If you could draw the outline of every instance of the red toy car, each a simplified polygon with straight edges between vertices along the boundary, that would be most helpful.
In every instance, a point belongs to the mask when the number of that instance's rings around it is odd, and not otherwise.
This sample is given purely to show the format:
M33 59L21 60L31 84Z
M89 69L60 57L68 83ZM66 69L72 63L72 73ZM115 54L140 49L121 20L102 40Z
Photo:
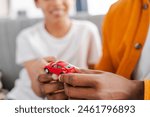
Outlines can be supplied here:
M66 62L62 61L58 61L56 62L50 62L50 64L48 64L48 65L44 67L44 71L49 74L50 73L54 76L51 76L55 79L57 79L60 74L71 73L76 73L77 72L76 69L78 68Z

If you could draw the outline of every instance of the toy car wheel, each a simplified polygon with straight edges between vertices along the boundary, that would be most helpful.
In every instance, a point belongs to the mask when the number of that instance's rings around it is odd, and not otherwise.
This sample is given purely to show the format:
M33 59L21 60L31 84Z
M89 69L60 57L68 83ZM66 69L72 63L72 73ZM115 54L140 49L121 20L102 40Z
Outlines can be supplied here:
M50 73L48 69L46 67L44 70L48 75Z
M52 78L55 80L59 79L58 78L58 75L54 74L52 74Z

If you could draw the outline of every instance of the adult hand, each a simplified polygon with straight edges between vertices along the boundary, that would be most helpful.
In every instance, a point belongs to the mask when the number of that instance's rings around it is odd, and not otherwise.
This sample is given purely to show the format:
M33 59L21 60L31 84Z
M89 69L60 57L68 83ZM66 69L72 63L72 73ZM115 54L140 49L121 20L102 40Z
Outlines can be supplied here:
M144 82L142 81L129 80L121 76L111 73L101 71L89 70L79 70L80 72L80 74L76 73L68 74L62 74L59 78L59 80L63 83L65 83L65 93L68 97L82 99L95 99L99 100L103 99L107 100L108 99L143 99L144 86Z
M44 71L45 64L46 65L51 61L56 61L56 58L52 57L47 57L43 58L35 60L28 61L24 63L24 67L27 69L29 76L31 80L31 86L36 95L41 97L44 95L42 95L38 80L38 76L41 74L42 74L46 73Z
M40 83L40 87L42 92L44 95L45 97L46 95L47 99L52 100L64 100L69 98L65 95L64 88L64 84L60 82L56 81L54 81L51 75L47 74L43 74L38 76L40 77L38 78Z

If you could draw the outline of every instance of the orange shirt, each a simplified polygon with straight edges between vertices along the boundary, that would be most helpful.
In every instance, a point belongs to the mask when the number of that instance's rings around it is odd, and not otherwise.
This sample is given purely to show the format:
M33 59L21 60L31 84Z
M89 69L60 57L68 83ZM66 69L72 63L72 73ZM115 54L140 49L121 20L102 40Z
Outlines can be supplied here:
M112 72L123 76L129 79L133 78L132 77L132 74L137 64L142 51L142 49L144 45L148 31L149 25L149 0L119 0L118 2L112 5L104 20L102 29L103 47L103 56L99 63L96 65L96 69ZM144 98L146 99L150 99L150 80L146 80L148 81L145 81L145 94Z

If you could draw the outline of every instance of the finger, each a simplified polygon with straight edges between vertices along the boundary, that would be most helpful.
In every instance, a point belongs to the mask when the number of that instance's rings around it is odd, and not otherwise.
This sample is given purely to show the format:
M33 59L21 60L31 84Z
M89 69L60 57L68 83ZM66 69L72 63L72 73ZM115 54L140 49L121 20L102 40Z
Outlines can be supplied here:
M44 57L46 58L41 58L36 61L40 64L41 68L43 68L48 64L50 64L48 63L54 61L55 63L56 59L55 57Z
M53 93L59 93L64 92L64 89L60 89L62 90L58 90Z
M60 93L58 93L50 94L46 96L48 98L46 99L53 100L65 100L69 98L64 94L66 93L62 92Z
M78 73L91 74L100 74L104 72L105 71L96 70L84 69L78 69L77 72Z
M68 100L84 100L86 99L77 98L73 98L69 97Z
M56 91L64 89L64 84L59 82L55 82L51 83L45 84L40 87L44 88L41 90L46 94L48 94L56 92Z
M46 73L43 68L41 70L40 68L37 72L37 76L44 74L46 74Z
M72 73L70 74L63 74L59 76L59 81L62 82L69 84L73 86L82 86L89 87L93 87L97 81L97 78L95 77L99 77L97 75L93 74L82 74Z
M79 87L73 87L66 84L65 85L65 93L69 98L78 99L93 99L95 96L95 90L91 88Z
M51 75L47 74L42 74L38 76L38 81L41 83L47 83L53 81L53 77L52 79Z

